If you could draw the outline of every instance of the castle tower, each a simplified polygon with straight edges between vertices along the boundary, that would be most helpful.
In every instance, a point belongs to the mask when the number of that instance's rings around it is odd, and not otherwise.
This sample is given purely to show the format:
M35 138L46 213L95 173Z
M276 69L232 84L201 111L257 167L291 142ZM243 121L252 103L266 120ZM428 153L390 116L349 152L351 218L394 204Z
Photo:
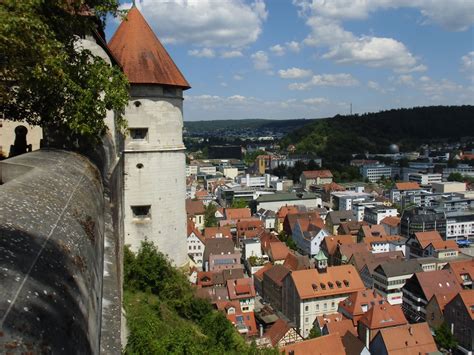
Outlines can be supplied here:
M185 264L187 260L185 196L185 147L182 140L183 118L183 91L190 88L188 83L137 8L132 7L109 43L110 50L121 65L130 83L130 101L125 111L129 131L124 144L123 158L124 162L124 227L125 243L130 245L135 252L145 239L151 241L178 266Z

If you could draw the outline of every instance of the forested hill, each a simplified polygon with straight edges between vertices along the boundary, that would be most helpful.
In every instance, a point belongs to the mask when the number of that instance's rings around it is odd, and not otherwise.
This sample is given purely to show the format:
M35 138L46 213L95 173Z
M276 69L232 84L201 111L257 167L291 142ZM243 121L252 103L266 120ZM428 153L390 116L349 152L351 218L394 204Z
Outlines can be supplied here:
M240 120L220 120L198 121L185 121L184 126L189 133L207 133L211 135L220 131L239 130L272 130L289 132L306 125L315 120L303 119L273 120L269 119L242 119Z
M408 109L397 109L360 115L340 116L316 120L307 125L292 132L283 138L281 146L295 145L298 152L309 152L316 153L328 161L348 161L352 153L388 153L388 146L393 143L400 145L401 152L414 149L424 142L431 142L446 139L455 141L468 136L474 137L474 106L432 106L430 107L419 107Z

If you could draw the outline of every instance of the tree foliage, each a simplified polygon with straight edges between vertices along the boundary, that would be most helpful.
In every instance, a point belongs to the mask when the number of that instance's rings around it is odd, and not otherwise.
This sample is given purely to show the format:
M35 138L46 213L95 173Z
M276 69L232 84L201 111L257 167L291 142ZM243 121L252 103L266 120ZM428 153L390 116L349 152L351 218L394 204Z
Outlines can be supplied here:
M444 322L440 327L435 329L435 340L438 346L441 348L448 350L453 350L457 347L457 342L449 329L448 325Z
M311 329L309 334L308 337L310 339L316 338L322 336L321 331L318 325L315 324L312 329Z
M46 128L51 136L61 137L61 144L75 146L80 140L83 145L97 143L106 130L104 119L107 110L114 110L119 113L118 124L123 127L125 123L120 114L128 101L128 83L123 73L116 67L108 65L103 59L82 48L80 39L100 32L107 14L118 15L118 3L113 0L73 0L69 1L53 0L5 0L0 3L0 50L2 57L0 64L0 96L3 105L2 110L7 119L19 120Z
M243 199L236 198L238 199L233 199L231 207L234 208L244 208L248 207L248 202Z
M217 211L217 207L212 203L209 203L206 207L205 205L205 210L204 221L205 227L213 227L217 226L217 219L215 215Z

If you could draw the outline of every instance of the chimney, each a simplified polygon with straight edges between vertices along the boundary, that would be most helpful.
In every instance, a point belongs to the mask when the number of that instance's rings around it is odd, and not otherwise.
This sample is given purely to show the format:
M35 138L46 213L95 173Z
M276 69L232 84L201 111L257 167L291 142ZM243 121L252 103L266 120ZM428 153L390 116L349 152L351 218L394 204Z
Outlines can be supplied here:
M260 324L260 329L259 327L260 333L260 338L264 337L263 336L263 326L264 325Z

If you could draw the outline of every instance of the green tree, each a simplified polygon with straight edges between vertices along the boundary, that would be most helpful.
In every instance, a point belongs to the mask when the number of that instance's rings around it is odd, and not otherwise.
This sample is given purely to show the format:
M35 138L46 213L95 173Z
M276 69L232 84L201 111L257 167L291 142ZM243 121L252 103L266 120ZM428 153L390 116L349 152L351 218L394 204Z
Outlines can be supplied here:
M451 173L448 177L448 181L451 181L464 182L464 178L463 175L457 172L453 173Z
M244 208L248 207L248 202L243 199L233 199L231 207L234 208Z
M205 227L212 227L217 226L217 219L215 215L217 211L217 207L213 204L211 203L205 207L205 211L204 220Z
M457 341L455 339L453 335L450 331L448 325L444 322L440 327L435 329L435 340L438 346L441 348L451 351L455 349L457 345Z
M318 325L314 325L312 329L311 329L309 334L308 337L310 339L316 338L322 336L321 331Z
M107 110L114 110L118 115L118 123L120 127L126 126L121 114L128 101L128 81L118 67L108 65L103 59L80 47L78 39L94 33L101 33L107 14L118 15L118 3L114 0L77 0L67 1L53 0L49 1L35 0L5 0L0 2L0 52L2 56L0 63L0 96L3 114L9 119L25 121L30 124L39 125L46 129L50 138L60 138L59 145L73 148L79 145L86 147L98 142L106 130L104 119Z

